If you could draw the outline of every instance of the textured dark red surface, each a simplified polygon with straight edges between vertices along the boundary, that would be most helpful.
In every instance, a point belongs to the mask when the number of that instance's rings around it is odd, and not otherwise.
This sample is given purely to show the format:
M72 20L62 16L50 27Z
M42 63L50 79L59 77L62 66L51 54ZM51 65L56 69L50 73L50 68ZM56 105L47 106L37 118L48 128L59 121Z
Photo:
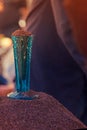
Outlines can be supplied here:
M23 101L25 100L16 100L10 99L6 97L1 97L0 100L0 130L72 130L78 128L86 128L86 126L84 125L75 117L61 104L55 99L52 97L44 93L36 92L32 92L31 90L30 95L39 94L39 98L29 101L30 100Z

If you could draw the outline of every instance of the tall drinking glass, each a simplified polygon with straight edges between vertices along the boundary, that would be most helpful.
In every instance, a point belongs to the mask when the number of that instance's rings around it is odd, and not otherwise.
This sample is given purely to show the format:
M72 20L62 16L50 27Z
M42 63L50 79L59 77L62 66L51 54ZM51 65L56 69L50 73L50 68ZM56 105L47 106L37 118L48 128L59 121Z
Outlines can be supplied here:
M32 99L36 97L36 95L35 95L32 97L31 97L24 95L24 92L26 92L30 90L30 74L31 60L32 48L32 44L33 36L31 35L27 36L13 36L11 37L13 42L14 57L15 67L15 72L16 78L15 89L16 91L9 94L7 96L11 98L18 99L23 99L27 100Z

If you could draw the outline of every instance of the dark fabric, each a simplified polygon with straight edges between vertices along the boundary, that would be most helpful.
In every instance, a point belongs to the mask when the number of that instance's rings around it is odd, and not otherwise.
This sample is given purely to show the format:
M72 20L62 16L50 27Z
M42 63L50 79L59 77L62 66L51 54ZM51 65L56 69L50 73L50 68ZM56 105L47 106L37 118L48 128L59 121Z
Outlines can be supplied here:
M0 74L0 85L6 85L8 83L6 79L2 76Z
M83 61L82 56L80 58L80 54L76 53L76 50L74 51L74 47L69 44L74 44L73 40L71 36L71 29L67 23L67 19L63 13L62 12L62 7L59 0L38 0L34 0L31 7L29 14L27 17L27 27L26 29L34 34L34 38L32 52L31 73L31 87L33 90L42 91L46 92L46 93L50 94L60 101L65 106L71 111L78 117L79 117L80 119L84 112L85 106L85 97L84 93L85 87L85 82L86 80L84 78L85 74L83 71L85 70L77 63L80 63L80 61ZM57 4L61 10L54 10L57 9ZM73 56L72 49L74 53L75 51L75 56L74 54Z

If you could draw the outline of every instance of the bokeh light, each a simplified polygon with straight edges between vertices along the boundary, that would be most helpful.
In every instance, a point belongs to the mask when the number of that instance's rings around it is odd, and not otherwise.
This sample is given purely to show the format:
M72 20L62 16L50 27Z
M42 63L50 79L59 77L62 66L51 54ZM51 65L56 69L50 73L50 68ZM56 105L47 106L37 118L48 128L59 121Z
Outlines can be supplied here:
M0 11L1 13L4 9L4 5L3 2L0 2Z

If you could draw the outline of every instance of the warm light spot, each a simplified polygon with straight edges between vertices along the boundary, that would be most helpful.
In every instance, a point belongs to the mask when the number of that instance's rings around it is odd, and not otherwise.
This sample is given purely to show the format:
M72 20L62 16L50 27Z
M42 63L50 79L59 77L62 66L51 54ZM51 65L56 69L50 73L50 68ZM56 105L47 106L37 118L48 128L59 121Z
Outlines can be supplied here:
M0 3L0 11L1 13L4 9L4 5L1 1Z
M26 22L27 21L20 19L18 23L21 28L25 27L26 26Z
M10 38L6 37L2 38L0 40L0 46L3 48L7 48L11 46L12 44L12 40Z

